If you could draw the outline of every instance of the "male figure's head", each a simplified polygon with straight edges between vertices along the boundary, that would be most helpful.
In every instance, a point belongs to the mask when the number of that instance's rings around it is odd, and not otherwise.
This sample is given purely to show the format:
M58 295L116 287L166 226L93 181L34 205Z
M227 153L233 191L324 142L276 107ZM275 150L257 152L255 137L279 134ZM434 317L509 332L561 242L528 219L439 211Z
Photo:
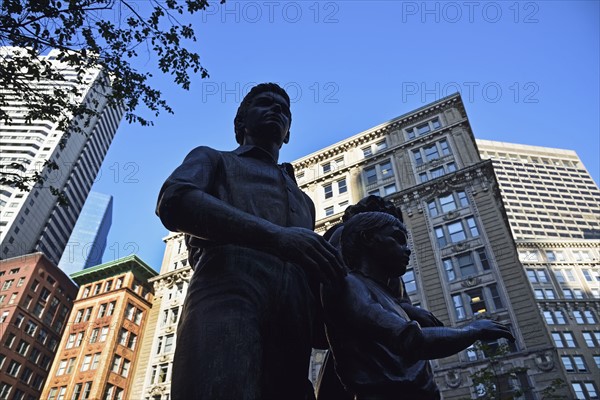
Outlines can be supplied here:
M344 223L341 239L342 253L347 266L353 270L358 270L375 278L383 280L403 275L406 271L411 252L408 247L407 240L408 231L403 223L397 218L390 214L382 212L363 212L353 216Z
M290 100L288 94L278 85L274 83L262 83L252 88L242 101L238 109L234 122L236 141L240 144L253 144L260 145L266 143L272 143L279 149L283 143L289 142L289 130L291 122Z

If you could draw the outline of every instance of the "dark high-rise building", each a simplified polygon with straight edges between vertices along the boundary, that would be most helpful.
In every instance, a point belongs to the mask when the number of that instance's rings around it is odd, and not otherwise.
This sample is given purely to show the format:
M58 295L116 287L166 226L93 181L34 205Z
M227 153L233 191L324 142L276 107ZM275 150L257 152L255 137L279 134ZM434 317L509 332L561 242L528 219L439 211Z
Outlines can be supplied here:
M25 167L24 175L38 172L46 178L45 183L63 191L70 203L70 207L63 207L47 187L33 186L27 193L10 186L0 186L0 260L39 251L43 252L53 263L58 264L84 203L118 127L124 111L122 107L117 108L109 106L106 94L111 90L106 76L101 70L92 68L86 71L83 78L85 83L78 87L83 94L76 100L82 103L94 104L98 115L94 116L87 125L80 124L83 131L70 135L59 127L58 123L45 120L25 121L26 104L7 95L7 106L3 110L13 119L11 124L0 121L0 145L2 149L0 164L5 169L12 163L18 163ZM51 63L64 77L64 81L45 80L37 83L41 90L49 90L56 86L67 87L77 87L75 68L56 59L57 51L53 50L41 58ZM13 53L24 50L12 47L0 47L0 51L8 57ZM44 165L45 160L55 161L60 167L57 171ZM78 122L73 118L73 124Z

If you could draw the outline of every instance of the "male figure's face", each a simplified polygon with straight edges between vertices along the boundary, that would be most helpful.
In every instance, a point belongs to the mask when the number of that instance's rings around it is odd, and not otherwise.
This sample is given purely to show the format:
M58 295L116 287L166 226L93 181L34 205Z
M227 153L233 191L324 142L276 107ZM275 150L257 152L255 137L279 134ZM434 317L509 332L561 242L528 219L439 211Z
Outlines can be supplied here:
M408 247L407 239L407 235L400 224L388 224L373 235L373 246L370 251L373 251L378 263L384 270L388 277L397 277L403 275L406 271L409 261L411 252Z
M244 121L245 127L244 143L258 145L270 145L274 144L279 147L288 142L291 117L291 112L286 100L281 95L271 92L262 92L253 98L246 113Z

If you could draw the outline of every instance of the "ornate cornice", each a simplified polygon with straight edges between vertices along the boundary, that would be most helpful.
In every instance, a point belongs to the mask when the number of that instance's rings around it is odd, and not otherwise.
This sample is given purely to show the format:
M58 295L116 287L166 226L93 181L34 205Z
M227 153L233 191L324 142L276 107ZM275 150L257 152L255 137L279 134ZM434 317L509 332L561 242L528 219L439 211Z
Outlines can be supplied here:
M152 280L153 285L156 294L159 290L167 289L171 288L178 283L185 282L189 282L191 278L193 272L190 266L189 266L163 274L159 275Z
M333 145L330 147L293 162L294 166L298 169L308 168L312 165L322 162L330 158L382 137L407 125L415 124L423 120L430 118L432 114L441 112L445 109L451 106L458 106L461 111L462 116L460 123L466 121L466 115L462 101L459 95L455 94L442 99L436 102L402 115L392 120L360 133L346 140ZM425 137L429 137L429 134L424 136L410 141L411 145L418 139ZM454 123L448 126L457 125Z
M479 190L484 191L488 191L495 183L495 178L493 174L493 169L490 161L484 160L466 168L461 169L457 171L399 192L394 195L393 201L405 211L410 218L415 210L420 213L423 212L421 204L448 192L461 189L467 186L472 186L472 195L476 196Z

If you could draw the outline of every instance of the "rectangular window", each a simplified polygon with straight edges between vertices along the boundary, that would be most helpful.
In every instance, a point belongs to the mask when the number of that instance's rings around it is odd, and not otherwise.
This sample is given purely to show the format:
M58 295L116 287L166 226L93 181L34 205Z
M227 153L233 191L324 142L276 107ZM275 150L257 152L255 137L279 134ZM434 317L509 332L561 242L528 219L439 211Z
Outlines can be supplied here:
M558 310L554 312L554 316L558 324L565 324L567 323L563 312L564 311Z
M119 343L121 346L125 346L127 343L127 330L123 328L121 328L121 332L119 332Z
M24 340L20 340L16 350L20 355L25 356L29 348L29 344L28 342Z
M121 374L123 377L127 377L129 372L130 366L130 361L126 359L124 359Z
M467 277L470 275L477 275L477 269L474 263L471 253L464 253L456 256L457 264L460 271L461 277Z
M71 400L79 400L79 396L81 395L82 389L82 383L79 383L74 386L73 394L71 398Z
M456 279L456 275L453 266L452 260L449 258L442 260L447 277L450 282L454 281Z
M329 162L322 164L322 170L324 174L331 172L331 163Z
M342 194L347 192L347 185L345 177L344 179L339 180L337 181L338 191L339 194Z
M481 287L476 289L470 290L466 292L467 296L469 297L471 309L473 315L486 312L487 310L485 300L482 291Z
M364 158L370 157L372 154L371 146L369 146L362 149Z
M91 316L93 307L90 307L85 309L83 317L83 322L88 322Z
M489 270L490 268L489 260L488 260L486 252L484 248L479 248L477 251L480 261L483 270Z
M555 323L553 315L554 314L550 311L543 311L543 314L546 324L550 325L554 325Z
M135 312L135 308L132 304L128 303L126 309L126 313L125 317L129 320L133 320L133 319Z
M97 369L99 362L101 353L95 353L92 358L92 364L91 362L90 370L94 370Z
M459 242L466 239L466 236L461 222L459 221L457 222L451 223L447 225L448 230L450 238L450 242L455 243Z
M574 355L573 358L576 368L578 372L586 372L587 370L587 368L583 357L582 356Z
M444 169L443 167L438 167L431 170L430 171L431 179L435 179L444 175L445 174Z
M420 150L414 150L412 151L416 166L419 166L423 164L423 159Z
M59 366L57 370L56 376L59 376L64 374L66 370L67 364L67 360L61 360L59 364Z
M453 295L452 298L455 311L455 313L457 320L461 320L466 318L465 308L464 307L461 295L459 294L457 295Z
M439 153L436 144L432 144L434 145L427 146L423 148L425 156L425 158L427 162L438 159L439 157Z
M101 328L100 333L99 342L103 342L106 341L107 336L109 331L109 327L105 327L107 326Z
M116 301L111 301L113 302L108 303L106 314L107 316L111 316L114 312L115 307L116 305Z
M81 400L88 400L90 395L93 382L91 381L84 383L83 392L83 396L82 394Z
M68 374L72 373L73 370L75 365L76 358L73 357L68 360L67 369L66 373Z
M373 167L365 168L364 172L365 174L366 184L369 185L373 184L377 182L377 176L376 169L373 165Z
M434 229L436 236L437 242L439 247L443 247L447 245L447 243L443 228L441 227L436 227Z
M130 332L127 344L127 347L131 349L132 350L134 350L136 345L137 339L137 335L134 334Z
M122 357L118 355L115 355L113 361L111 368L111 371L115 373L118 373L120 369L120 366L122 361Z
M98 315L97 318L101 318L105 316L106 310L106 304L101 304L98 311Z
M391 185L384 186L384 195L390 195L396 192L397 192L396 186L395 184L391 184Z
M376 153L384 150L387 148L387 144L386 144L385 140L384 140L375 144Z
M83 361L82 367L81 367L80 371L84 372L90 369L90 365L92 360L92 356L90 355L85 355Z
M431 129L428 123L424 123L420 125L415 126L417 127L416 128L417 135L423 135L429 132Z
M561 356L561 359L564 367L567 372L574 372L575 370L571 358L568 356Z
M449 195L441 197L439 199L442 212L445 213L456 210L457 207L452 194L449 194Z
M431 217L435 217L439 214L438 213L436 202L435 200L434 200L427 203L428 210Z
M448 143L446 139L444 139L438 142L440 146L442 154L442 155L446 156L451 154L451 151L449 147Z
M417 289L415 279L414 270L410 269L406 271L407 272L403 275L402 279L404 283L405 289L407 293L412 293L416 292Z
M79 332L76 337L75 343L75 347L77 347L81 346L82 341L84 336L84 334L83 332Z
M334 214L334 208L333 206L329 206L324 209L325 213L325 216L330 216Z
M382 177L385 181L385 179L393 177L394 175L391 162L389 161L385 161L387 162L382 163L379 165Z
M466 219L467 223L468 226L472 237L477 237L480 235L479 234L476 223L473 217L470 217Z
M327 184L323 186L324 190L324 195L325 199L332 198L333 196L332 184Z

